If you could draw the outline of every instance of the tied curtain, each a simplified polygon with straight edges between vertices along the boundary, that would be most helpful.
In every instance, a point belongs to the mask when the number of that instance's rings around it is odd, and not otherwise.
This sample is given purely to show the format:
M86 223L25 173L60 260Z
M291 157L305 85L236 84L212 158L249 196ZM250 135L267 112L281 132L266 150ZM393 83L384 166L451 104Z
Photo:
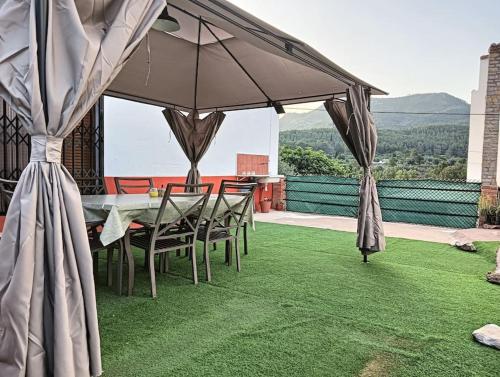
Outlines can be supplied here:
M326 101L324 105L345 143L359 164L364 170L359 192L358 228L357 233L357 246L365 257L369 254L386 249L381 212L375 180L372 175L371 168L376 152L377 134L373 118L368 108L368 95L361 85L353 85L348 91L346 101L330 100Z
M201 184L201 176L198 168L198 164L208 149L212 141L215 137L226 115L221 112L214 112L209 114L204 118L200 120L198 110L193 110L187 116L177 110L166 108L163 113L173 133L191 164L186 180L186 184Z
M9 207L0 244L0 376L51 376L64 377L101 375L100 345L91 257L79 191L76 183L61 163L62 140L76 127L114 78L150 28L165 5L164 0L5 0L0 3L0 94L18 114L31 137L31 160L21 176Z

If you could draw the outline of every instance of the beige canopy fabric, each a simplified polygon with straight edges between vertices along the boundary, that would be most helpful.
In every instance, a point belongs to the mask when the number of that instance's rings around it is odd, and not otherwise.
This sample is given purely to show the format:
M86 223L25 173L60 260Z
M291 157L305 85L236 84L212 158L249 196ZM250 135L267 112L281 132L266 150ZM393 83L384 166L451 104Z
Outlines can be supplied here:
M31 161L21 176L9 207L0 244L0 376L34 376L80 377L101 375L100 343L97 319L91 257L78 187L68 172L60 163L63 140L82 119L119 71L164 7L164 0L25 0L3 0L0 4L0 94L18 114L32 139Z
M375 155L377 142L377 134L372 115L368 109L367 89L359 85L355 85L348 89L347 101L338 101L330 100L325 102L325 106L340 134L346 144L359 164L364 170L364 175L361 182L359 195L360 199L358 214L358 231L357 246L365 256L371 253L384 250L385 244L381 212L375 180L372 175L371 168Z
M186 179L186 184L201 184L201 176L197 165L208 149L212 141L216 135L226 115L221 112L214 112L201 119L200 119L198 111L194 110L187 115L182 114L180 111L166 108L163 113L171 129L182 148L191 165L189 172Z
M384 92L364 82L346 71L304 43L262 21L225 0L169 0L167 8L170 15L176 18L180 25L180 30L171 34L151 29L148 39L143 41L137 51L105 93L109 95L165 107L169 107L187 111L194 109L205 112L265 107L275 104L288 104L309 102L328 99L345 93L354 82L370 88L373 94L384 94Z

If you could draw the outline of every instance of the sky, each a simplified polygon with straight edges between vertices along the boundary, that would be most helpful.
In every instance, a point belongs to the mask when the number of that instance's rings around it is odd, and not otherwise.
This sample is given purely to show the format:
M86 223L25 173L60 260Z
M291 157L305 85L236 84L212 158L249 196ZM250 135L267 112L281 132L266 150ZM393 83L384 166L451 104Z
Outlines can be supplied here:
M486 54L491 43L500 43L500 0L306 0L229 0L235 4L276 27L307 43L348 71L375 86L389 92L391 97L420 93L445 92L470 102L471 91L478 86L480 56Z

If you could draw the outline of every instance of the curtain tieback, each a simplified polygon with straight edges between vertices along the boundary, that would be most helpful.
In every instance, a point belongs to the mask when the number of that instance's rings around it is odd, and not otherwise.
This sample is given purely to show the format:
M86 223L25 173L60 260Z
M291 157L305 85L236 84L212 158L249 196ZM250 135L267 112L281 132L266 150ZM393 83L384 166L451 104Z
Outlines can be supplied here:
M42 162L61 163L61 155L63 143L63 138L51 136L39 135L31 136L31 155L30 162Z

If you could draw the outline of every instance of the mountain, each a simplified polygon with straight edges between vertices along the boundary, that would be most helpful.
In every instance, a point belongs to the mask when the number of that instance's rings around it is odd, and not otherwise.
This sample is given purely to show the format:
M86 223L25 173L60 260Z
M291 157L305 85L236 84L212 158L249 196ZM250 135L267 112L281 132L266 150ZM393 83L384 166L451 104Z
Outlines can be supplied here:
M451 113L468 114L470 110L470 105L465 101L445 93L429 93L425 94L417 94L393 98L373 97L371 107L375 120L377 128L382 129L399 129L417 126L442 125L446 125L469 126L469 115L461 115L423 114L400 114L401 112L408 113ZM322 105L319 108L306 113L288 113L280 118L280 131L293 130L306 130L318 128L326 128L331 127L332 121ZM377 113L379 112L400 112L397 114Z

